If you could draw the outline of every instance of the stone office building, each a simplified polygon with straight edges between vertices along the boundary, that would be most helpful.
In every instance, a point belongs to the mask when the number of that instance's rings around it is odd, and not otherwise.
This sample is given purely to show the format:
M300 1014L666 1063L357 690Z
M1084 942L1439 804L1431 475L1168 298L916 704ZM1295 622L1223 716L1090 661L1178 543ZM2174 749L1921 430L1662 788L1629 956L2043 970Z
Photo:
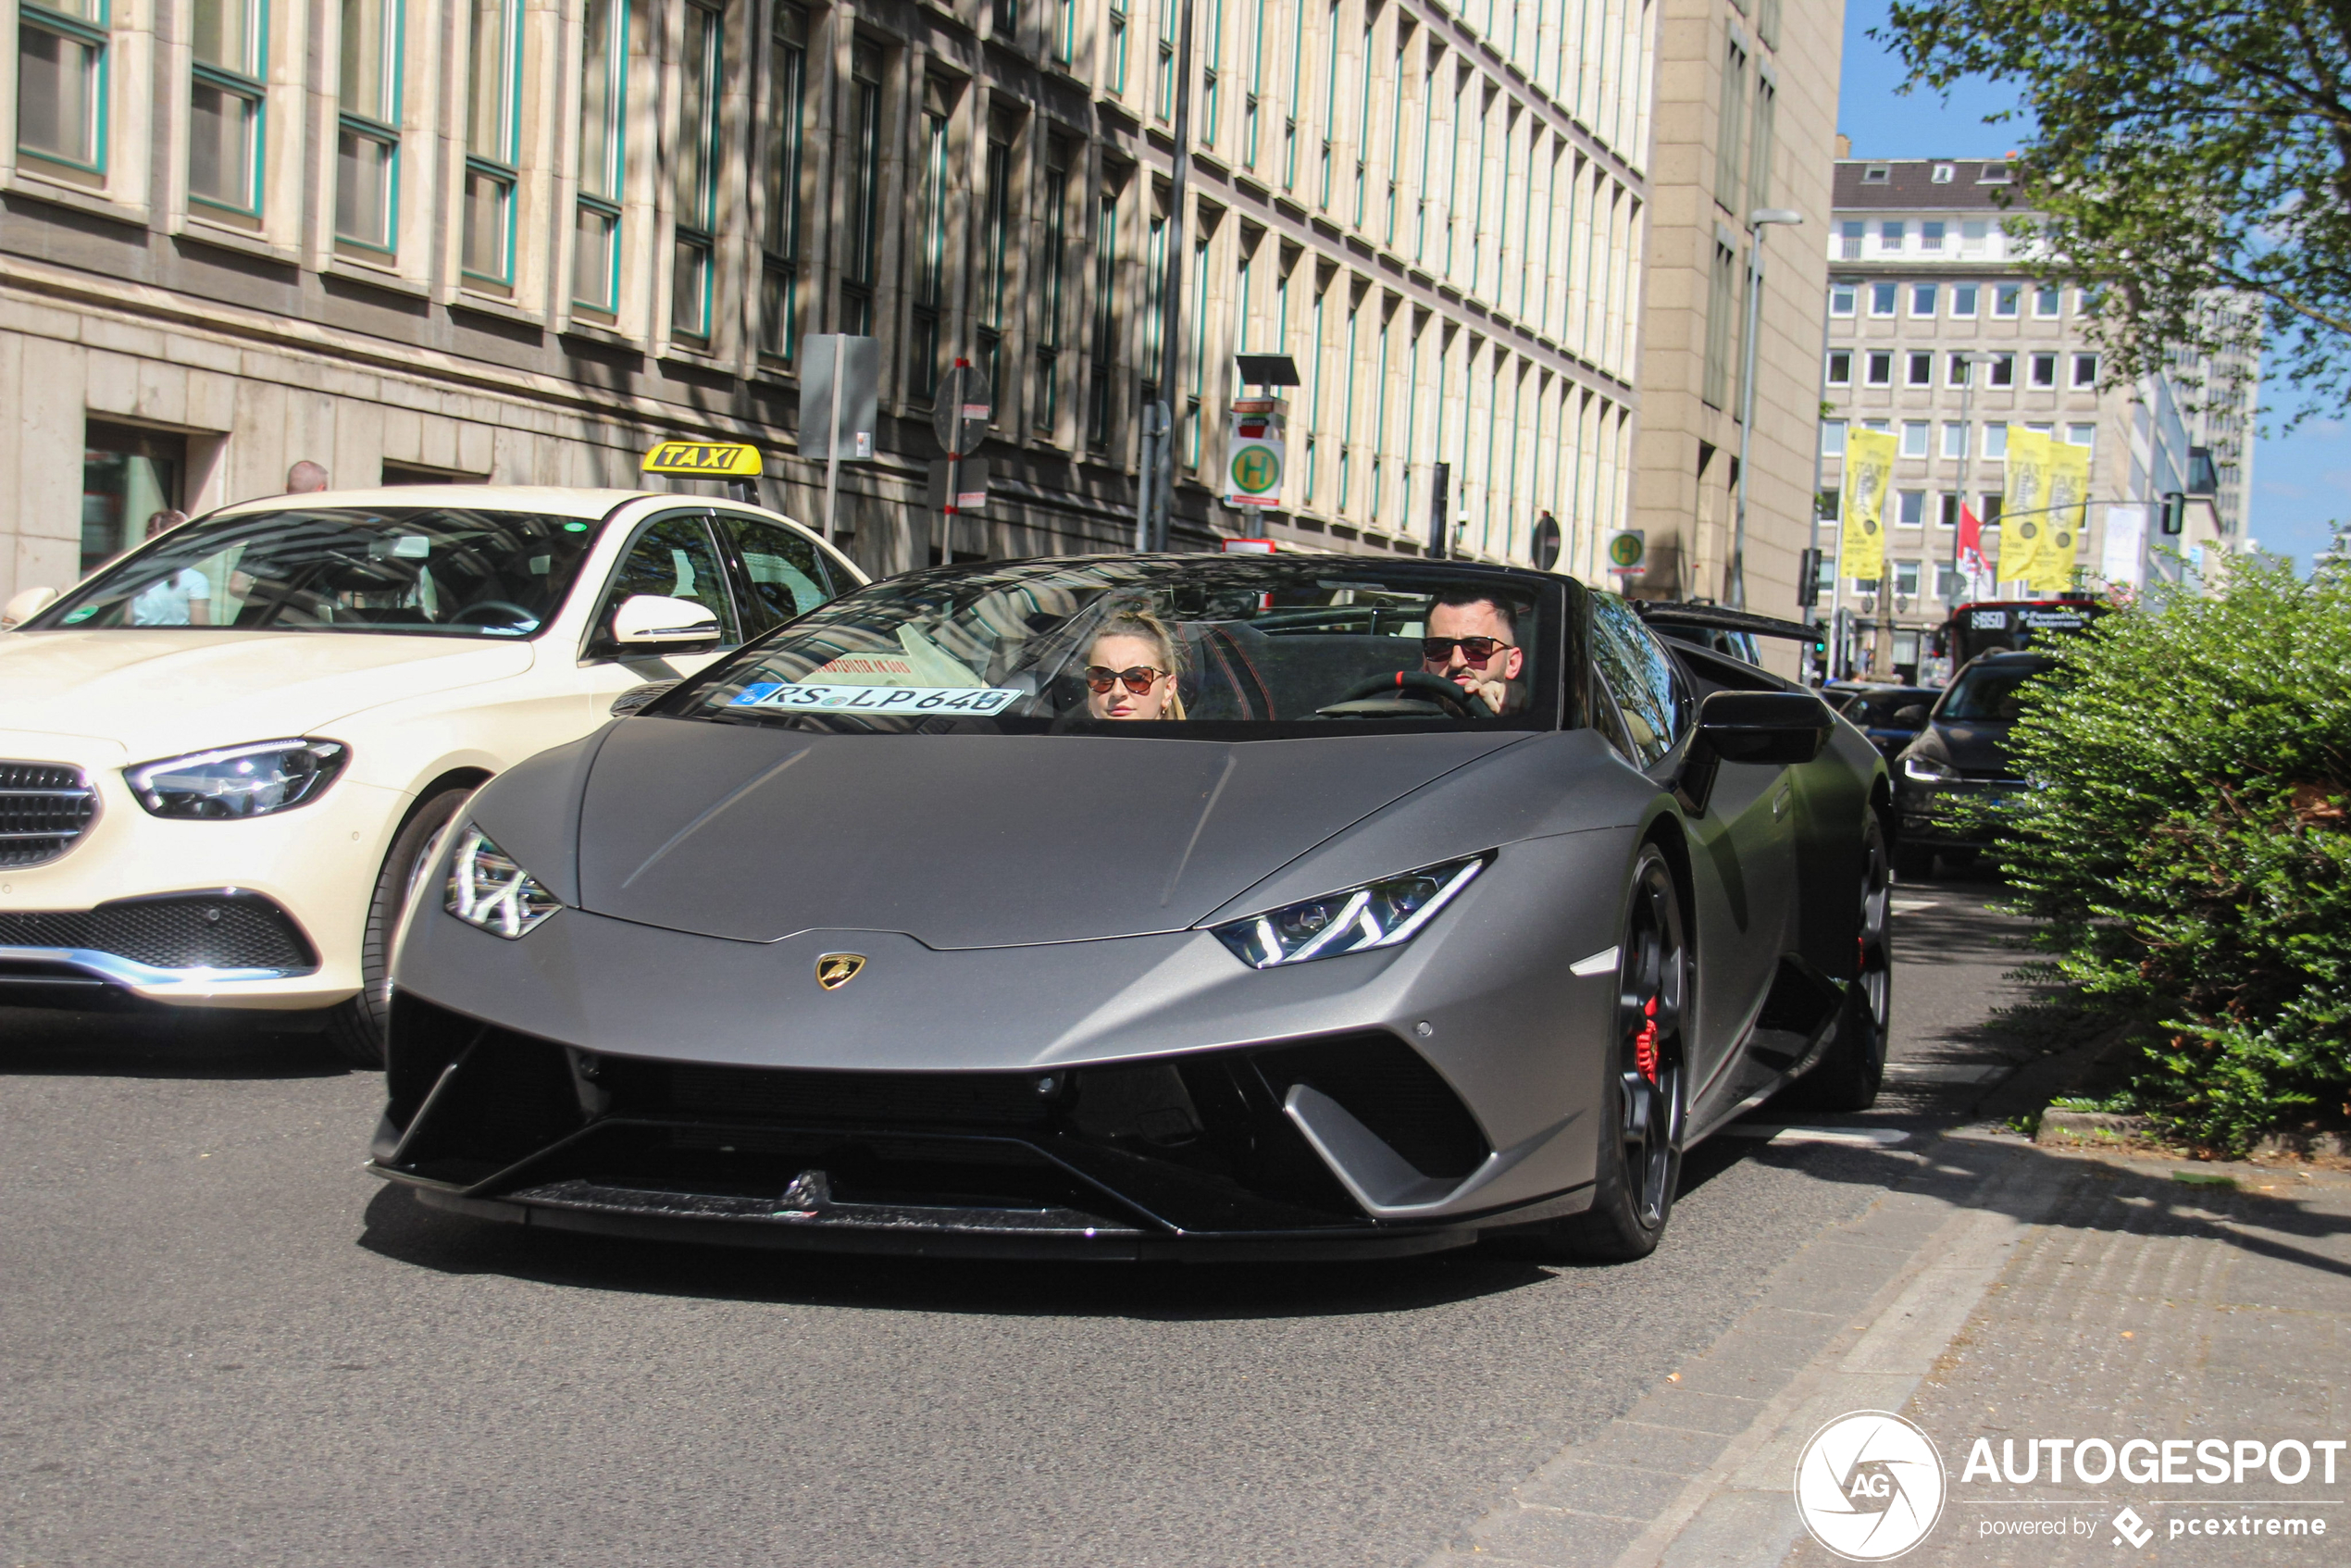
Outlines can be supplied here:
M797 457L796 344L809 331L871 333L885 355L879 454L845 471L841 528L869 570L904 569L935 548L923 505L932 390L957 355L993 374L992 499L953 547L999 556L1124 547L1132 540L1138 408L1157 392L1179 0L17 0L0 91L0 591L64 583L134 541L148 513L273 493L295 459L322 463L338 487L440 479L634 485L640 454L661 435L752 439L769 453L765 498L804 519L817 511L817 467ZM1533 519L1552 511L1588 554L1629 490L1655 20L1650 0L1478 0L1458 16L1424 0L1199 0L1193 180L1184 235L1177 542L1263 529L1300 546L1415 553L1426 536L1431 463L1451 464L1455 538L1474 554L1522 558ZM1264 520L1214 504L1234 352L1292 354L1287 510Z

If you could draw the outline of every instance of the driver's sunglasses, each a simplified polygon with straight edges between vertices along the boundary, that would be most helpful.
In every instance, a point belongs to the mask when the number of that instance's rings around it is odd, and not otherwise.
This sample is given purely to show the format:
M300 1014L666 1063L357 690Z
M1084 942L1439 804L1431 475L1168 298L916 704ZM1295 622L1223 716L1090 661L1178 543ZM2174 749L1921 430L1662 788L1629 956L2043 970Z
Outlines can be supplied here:
M1449 660L1451 650L1457 646L1461 649L1466 665L1482 669L1497 653L1513 645L1490 637L1472 636L1460 638L1429 637L1420 640L1424 659L1434 664Z
M1086 668L1082 677L1095 694L1108 693L1114 685L1123 683L1128 691L1137 695L1148 694L1156 680L1166 673L1148 666L1134 666L1118 672L1104 666L1096 666Z

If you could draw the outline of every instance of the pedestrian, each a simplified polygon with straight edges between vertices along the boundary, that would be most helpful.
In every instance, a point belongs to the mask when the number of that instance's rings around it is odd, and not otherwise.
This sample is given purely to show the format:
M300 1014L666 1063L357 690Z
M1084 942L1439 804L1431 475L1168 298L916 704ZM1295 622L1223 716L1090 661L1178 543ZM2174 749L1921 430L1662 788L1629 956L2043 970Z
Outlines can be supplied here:
M158 578L132 600L130 620L133 626L204 626L211 624L211 590L208 579L195 568L184 566ZM151 540L188 521L185 512L168 508L152 513L146 524L146 538Z
M285 482L287 493L297 494L323 492L330 488L330 478L326 468L314 461L305 459L293 463L288 470Z

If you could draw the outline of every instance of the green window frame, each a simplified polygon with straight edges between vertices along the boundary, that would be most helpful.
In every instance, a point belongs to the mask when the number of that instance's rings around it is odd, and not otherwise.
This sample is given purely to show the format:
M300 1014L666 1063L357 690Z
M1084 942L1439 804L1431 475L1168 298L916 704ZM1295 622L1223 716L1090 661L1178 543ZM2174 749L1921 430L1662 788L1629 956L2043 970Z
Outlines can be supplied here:
M1113 374L1117 330L1115 297L1117 265L1118 194L1106 192L1097 201L1094 267L1094 302L1088 420L1088 445L1099 450L1108 448L1114 404Z
M1203 234L1194 243L1190 278L1190 302L1191 338L1187 378L1188 386L1185 416L1188 427L1188 467L1197 470L1202 458L1206 331L1209 298L1207 282L1209 239Z
M670 287L670 327L672 335L708 342L713 336L716 253L715 237L722 149L720 143L725 37L723 10L689 0L684 6L679 64L680 87L678 153L672 170L672 270Z
M1113 95L1123 95L1126 90L1128 15L1126 0L1108 0L1107 18L1110 90Z
M1259 161L1261 112L1265 82L1267 21L1271 0L1257 0L1250 49L1250 66L1249 86L1245 95L1242 162L1254 170Z
M404 0L340 0L335 237L337 243L390 256L397 248L404 61Z
M614 317L619 305L622 197L625 176L630 6L628 0L583 0L582 82L579 120L579 168L574 217L575 239L571 295L574 305Z
M1325 100L1323 111L1317 205L1321 210L1327 211L1331 203L1335 150L1337 142L1340 65L1340 18L1343 0L1332 0L1327 15L1325 81Z
M61 0L56 5L19 0L17 146L20 155L102 177L107 168L111 54L109 0Z
M884 56L880 45L860 39L852 44L851 86L852 145L846 172L851 183L847 204L850 219L847 251L841 283L841 332L852 335L871 335L875 320L875 289L877 282Z
M1194 134L1202 144L1213 148L1217 143L1221 120L1222 47L1224 40L1224 0L1209 0L1206 55L1201 76L1201 126Z
M1357 360L1359 319L1361 307L1360 302L1350 305L1345 324L1337 483L1334 511L1343 516L1348 512L1352 467L1354 420L1357 400Z
M1052 47L1052 59L1055 64L1065 68L1075 64L1078 21L1078 0L1058 0Z
M912 246L914 275L910 303L908 383L911 396L929 400L939 385L942 347L941 318L945 305L950 117L946 86L935 78L927 80L922 124L923 154L920 192L913 215L914 225Z
M1406 107L1406 84L1411 44L1402 17L1399 16L1388 127L1386 207L1383 243L1395 245L1401 179L1402 129Z
M1365 516L1375 523L1381 519L1390 378L1390 336L1394 314L1392 310L1382 317L1377 332L1372 448Z
M801 248L803 211L802 184L805 162L808 19L802 7L777 0L771 16L769 73L769 150L765 197L760 351L788 366L793 363L800 331Z
M1163 355L1166 263L1167 257L1167 220L1164 215L1153 214L1149 220L1145 250L1145 287L1142 332L1143 339L1139 374L1142 402L1147 404L1158 399L1161 390L1158 379Z
M1302 62L1305 44L1304 26L1307 0L1289 0L1293 24L1289 53L1289 82L1285 103L1283 185L1285 190L1294 190L1296 182L1298 118L1302 83Z
M1067 263L1067 216L1070 151L1067 143L1057 139L1050 145L1044 182L1043 238L1039 259L1039 322L1035 346L1036 391L1031 417L1037 429L1050 432L1055 429L1058 417L1065 268Z
M1177 0L1158 0L1159 19L1153 94L1157 118L1163 122L1173 119L1176 81L1176 29Z
M1006 397L1002 379L1002 343L1012 262L1014 146L1019 126L1011 117L1000 112L991 118L984 166L985 187L981 193L980 258L974 307L976 362L986 374L991 406L1001 411Z
M514 280L515 215L520 128L520 0L469 0L465 118L466 156L461 202L460 271L467 280L510 290Z
M189 142L186 165L191 203L255 218L262 207L263 153L267 129L267 0L194 0L192 15Z

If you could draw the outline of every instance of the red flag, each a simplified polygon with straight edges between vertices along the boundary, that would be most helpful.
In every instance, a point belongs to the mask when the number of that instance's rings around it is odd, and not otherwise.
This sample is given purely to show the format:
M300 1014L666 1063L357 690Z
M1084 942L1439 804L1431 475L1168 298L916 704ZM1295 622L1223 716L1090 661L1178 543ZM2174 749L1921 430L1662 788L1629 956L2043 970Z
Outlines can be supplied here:
M1983 576L1986 572L1982 545L1982 524L1971 508L1961 503L1958 529L1958 560L1960 569L1972 579Z

